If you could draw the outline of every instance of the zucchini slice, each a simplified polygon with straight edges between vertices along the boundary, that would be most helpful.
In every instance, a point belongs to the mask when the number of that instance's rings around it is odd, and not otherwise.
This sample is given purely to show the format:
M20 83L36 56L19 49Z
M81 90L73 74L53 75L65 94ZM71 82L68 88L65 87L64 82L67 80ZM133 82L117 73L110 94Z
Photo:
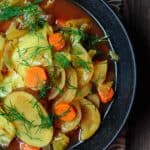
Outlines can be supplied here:
M96 132L100 125L101 121L101 117L99 112L95 105L91 102L85 99L83 99L80 101L81 105L82 114L81 127L81 135L80 137L81 141L84 141L88 139L92 136L93 136L95 132Z
M15 137L16 131L12 123L7 120L4 116L5 112L0 108L0 145L3 146L8 146L14 137Z
M17 136L24 142L32 146L39 147L43 147L49 144L52 138L53 134L52 122L51 121L48 115L42 105L38 103L36 99L31 95L25 92L21 91L16 91L18 92L14 92L7 96L4 100L4 107L6 111L7 114L10 114L10 118L9 118L13 123L15 127L17 132Z

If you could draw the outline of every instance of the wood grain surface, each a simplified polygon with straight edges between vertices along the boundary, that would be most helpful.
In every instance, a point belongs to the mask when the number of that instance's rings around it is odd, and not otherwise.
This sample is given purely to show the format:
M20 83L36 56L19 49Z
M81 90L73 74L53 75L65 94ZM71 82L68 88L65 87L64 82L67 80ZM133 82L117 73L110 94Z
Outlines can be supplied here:
M149 98L150 92L150 0L127 0L127 1L123 3L125 4L123 8L123 21L127 29L134 47L137 65L137 89L135 101L130 117L128 123L129 128L127 136L127 150L150 150L150 118L149 120L150 112Z

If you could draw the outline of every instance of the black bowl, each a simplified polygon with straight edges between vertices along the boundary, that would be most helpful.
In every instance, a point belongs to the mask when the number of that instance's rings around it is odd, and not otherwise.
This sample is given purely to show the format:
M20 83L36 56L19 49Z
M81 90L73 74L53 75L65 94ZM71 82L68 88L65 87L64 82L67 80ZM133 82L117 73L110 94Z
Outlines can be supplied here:
M112 142L116 137L124 125L126 121L130 111L133 103L136 85L136 68L133 50L129 39L126 31L116 15L115 14L107 5L104 1L100 0L74 0L73 2L89 13L99 24L101 24L104 29L104 31L108 33L110 36L110 40L113 47L117 54L119 55L120 59L116 66L117 84L117 93L113 102L107 114L104 119L100 129L99 129L93 137L80 145L73 149L80 150L78 149L85 150L103 150L107 148Z

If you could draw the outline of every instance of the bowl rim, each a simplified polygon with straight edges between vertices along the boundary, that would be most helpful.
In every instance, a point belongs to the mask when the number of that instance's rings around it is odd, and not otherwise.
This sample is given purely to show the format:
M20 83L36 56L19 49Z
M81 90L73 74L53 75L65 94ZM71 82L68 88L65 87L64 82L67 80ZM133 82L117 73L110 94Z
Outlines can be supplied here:
M133 86L132 86L133 88L132 93L130 97L130 103L127 111L122 122L117 130L117 131L108 143L103 149L104 150L108 148L116 138L120 132L121 130L124 126L128 118L130 113L133 106L134 101L136 92L137 78L137 71L135 56L132 44L131 45L131 41L127 32L123 24L117 15L111 7L103 0L97 0L101 2L102 2L104 6L113 16L116 20L123 32L126 38L129 45L130 50L131 54L131 56L133 64ZM105 32L103 33L106 33L105 29L98 19L95 16L89 9L84 7L83 5L78 3L77 1L73 0L70 1L73 2L75 4L90 15L98 24L98 25L103 28L101 29ZM81 144L85 142L80 142L82 143L79 143L75 145L70 149L69 150L71 150L73 148L75 148ZM113 48L113 46L110 40L111 47ZM117 69L116 67L115 71Z
M133 81L134 85L133 86L133 90L131 98L131 101L126 115L124 119L124 120L120 126L120 127L110 142L106 145L104 149L107 149L117 137L120 132L124 126L130 114L131 110L132 109L135 98L136 91L137 81L137 69L135 56L133 47L131 43L131 41L126 29L125 28L123 24L117 15L114 11L104 0L100 0L105 6L113 15L117 21L120 25L127 39L130 49L132 57L134 71L134 75L132 76L134 76Z

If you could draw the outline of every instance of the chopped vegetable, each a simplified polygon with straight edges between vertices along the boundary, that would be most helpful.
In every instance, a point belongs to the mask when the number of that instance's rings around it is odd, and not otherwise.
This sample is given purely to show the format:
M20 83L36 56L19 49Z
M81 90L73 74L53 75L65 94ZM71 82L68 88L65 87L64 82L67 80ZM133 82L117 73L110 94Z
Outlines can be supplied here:
M98 94L89 94L87 97L87 99L93 103L97 108L100 108L100 102Z
M20 150L40 150L40 148L33 147L28 145L29 144L21 143L20 146Z
M4 99L4 108L6 112L2 114L9 120L9 121L13 123L16 129L17 133L17 137L19 137L25 143L34 147L43 147L50 143L50 142L52 139L53 133L52 120L47 113L40 103L38 103L36 99L30 94L26 93L28 92L17 91L10 94Z
M61 33L55 33L49 36L49 44L54 47L55 52L56 51L60 51L64 48L65 44L65 39L64 41L63 37Z
M116 61L120 60L119 59L119 57L115 52L115 51L110 50L109 53L110 58L111 56L111 60Z
M70 138L69 140L69 136L68 138L65 134L62 133L59 133L55 138L54 136L54 141L53 139L52 144L53 150L65 150L69 144Z
M92 79L93 82L97 85L102 84L105 80L107 75L108 67L108 61L106 60L102 61L99 61L95 62L94 69L94 73Z
M58 52L54 54L54 60L57 62L58 66L62 67L66 69L68 69L70 66L70 62L66 56L61 52Z
M114 91L112 87L112 83L110 82L111 83L107 82L109 83L99 85L97 88L100 99L101 102L103 103L107 103L111 101L113 96L114 96Z
M87 33L81 28L81 29L70 27L69 28L67 27L63 28L62 27L62 32L67 34L71 35L71 40L73 44L82 43L83 43L86 49L95 49L96 47L99 43L108 41L109 37L108 35L105 35L101 37L91 35Z
M45 23L46 20L45 19L43 16L43 12L42 11L37 4L42 1L36 1L32 3L25 3L27 4L23 7L24 6L14 6L4 5L0 6L0 21L4 21L12 18L15 17L23 16L24 21L22 22L24 22L24 26L28 28L28 29L33 31L34 29L34 31L38 29L43 27Z
M66 74L64 69L63 68L55 67L56 71L57 72L51 72L50 74L50 78L52 86L51 90L50 90L48 95L48 99L51 100L55 98L61 93L63 88L64 88L66 80ZM58 76L57 74L58 72Z
M35 150L47 149L60 150L64 150L73 146L77 142L82 142L93 136L98 129L101 123L101 109L103 112L103 107L99 110L101 102L105 104L113 99L114 91L113 86L115 69L112 65L111 61L115 61L119 58L114 51L107 51L110 46L109 36L102 30L98 31L98 27L89 16L84 16L75 6L67 4L68 0L0 0L0 147L6 146L6 149Z
M26 34L26 31L25 30L21 30L17 29L16 25L17 27L16 23L13 22L9 27L6 33L6 37L8 40L12 40L16 38L18 38Z
M82 113L81 128L81 132L80 136L81 134L80 140L83 141L84 141L93 135L99 127L101 123L101 116L99 112L99 111L94 104L91 104L93 103L85 99L81 99L83 100L80 100Z
M75 97L76 95L78 84L78 80L76 71L71 67L70 68L66 70L66 82L64 83L68 84L66 86L60 94L60 95L57 100L57 102L62 102L71 103ZM68 86L69 85L71 86Z
M76 115L76 111L70 104L66 103L60 103L56 105L54 109L56 115L63 121L71 121L75 119Z
M14 125L10 122L9 121L5 116L6 115L2 115L5 113L0 107L0 145L3 146L8 146L12 140L15 136L16 132Z
M40 87L46 82L47 78L47 77L46 73L44 69L40 67L32 67L28 69L26 74L25 81L26 86L30 88L35 88Z
M72 131L78 128L79 125L82 117L82 114L79 100L73 100L71 104L76 111L76 118L74 120L70 121L68 121L61 123L61 130L63 133L67 133Z

